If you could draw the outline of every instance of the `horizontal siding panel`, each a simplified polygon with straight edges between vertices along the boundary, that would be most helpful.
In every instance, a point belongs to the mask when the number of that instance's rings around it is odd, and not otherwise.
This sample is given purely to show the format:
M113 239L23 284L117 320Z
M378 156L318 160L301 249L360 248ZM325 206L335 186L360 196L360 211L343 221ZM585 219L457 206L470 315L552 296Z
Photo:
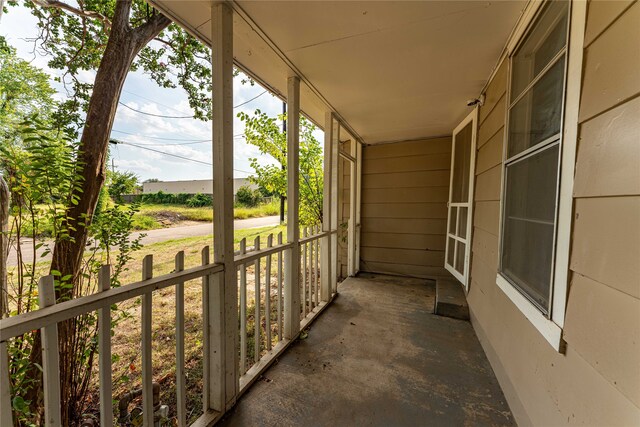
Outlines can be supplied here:
M497 165L502 163L504 133L502 127L490 140L479 149L477 153L476 169L475 172L477 175Z
M564 330L564 339L590 364L617 389L636 405L640 407L640 300L627 295L579 274L575 274L571 285Z
M429 250L438 250L443 251L445 248L445 238L443 235L407 233L406 234L390 233L380 233L370 232L362 234L361 241L361 247L368 247L406 249Z
M640 69L640 50L637 45L640 38L640 3L636 2L619 18L586 50L583 72L583 79L579 118L581 122L614 106L622 101L640 93L640 79L637 74Z
M441 153L443 154L424 155L420 155L408 157L400 157L381 159L373 159L364 161L362 167L364 174L375 173L405 172L412 171L437 170L446 170L450 169L451 158L450 153Z
M449 191L448 187L409 188L377 189L362 189L362 199L363 203L399 203L422 202L441 202L446 203Z
M450 170L417 171L407 172L383 173L379 173L363 175L362 180L362 189L375 188L394 188L410 186L415 187L449 186Z
M478 175L476 179L475 196L475 201L499 201L500 197L501 181L502 165L500 164Z
M505 100L506 96L503 96L480 127L478 133L478 141L477 146L481 147L497 132L504 127L505 121Z
M499 215L500 205L499 201L478 201L475 205L473 225L495 236L497 236L499 232Z
M634 0L619 0L597 1L592 0L589 5L584 40L585 47L587 46L611 24Z
M497 287L496 282L497 271L493 266L489 265L480 258L478 257L472 257L472 262L470 270L471 272L471 280L478 287L481 292L487 295L492 295L496 287Z
M362 232L377 232L400 233L445 234L446 228L446 219L405 219L401 220L395 219L390 219L370 218L362 222Z
M421 266L405 265L398 264L361 261L361 270L367 272L385 274L416 277L431 279L442 277L450 278L451 276L444 267Z
M364 218L394 218L401 219L405 218L410 219L430 218L447 219L447 210L446 203L435 202L433 203L373 203L363 204L361 215Z
M484 105L480 107L479 114L479 123L482 124L506 92L507 86L507 80L508 60L504 59L502 62L493 78L487 88L485 95Z
M498 261L498 237L480 228L475 227L472 242L472 247L473 257L478 258L488 266L497 271Z
M383 248L361 247L361 259L366 261L401 264L405 265L434 266L438 267L444 265L444 251L433 251L423 250L403 249Z
M579 197L622 195L640 195L640 96L580 125L581 126L574 184L574 196Z
M364 147L363 152L363 159L368 160L386 158L421 155L451 153L451 137L444 137L442 138L437 138L388 144L370 145Z
M577 199L575 203L575 215L571 256L571 269L592 279L640 299L640 195L632 197L617 197Z

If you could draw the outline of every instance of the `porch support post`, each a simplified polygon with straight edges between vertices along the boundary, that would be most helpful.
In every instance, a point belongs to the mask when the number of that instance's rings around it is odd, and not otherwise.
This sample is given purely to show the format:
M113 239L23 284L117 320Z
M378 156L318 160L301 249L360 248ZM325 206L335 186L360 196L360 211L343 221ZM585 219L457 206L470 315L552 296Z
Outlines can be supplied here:
M300 331L300 313L301 309L299 276L300 258L299 233L299 154L300 80L298 76L290 76L288 80L287 107L287 231L287 242L292 244L290 249L285 252L285 281L284 285L285 315L284 335L286 339L294 339Z
M339 198L338 177L339 169L338 165L340 133L340 123L334 116L332 121L331 142L332 147L331 170L331 174L330 178L331 182L331 228L332 232L331 239L331 259L332 271L330 280L331 294L337 293L337 282L339 271L338 244L338 226Z
M357 183L356 187L355 208L355 245L354 254L355 252L354 261L354 274L359 273L360 251L361 221L361 200L362 178L362 144L359 142L356 143L356 177Z
M236 271L234 263L233 186L233 29L232 10L226 2L213 3L211 14L212 38L213 110L213 162L214 262L224 265L224 272L211 276L208 306L207 332L209 337L209 349L208 353L210 377L208 383L209 388L206 392L210 410L222 412L234 405L239 390L238 355L238 309Z
M327 112L325 116L324 149L323 209L322 231L326 233L331 232L332 203L338 203L332 196L332 176L333 126L334 118L332 112ZM333 235L329 234L321 240L322 249L321 264L321 300L326 302L330 300L331 296L331 280L333 268L331 244Z
M347 267L349 277L355 276L356 272L356 228L357 220L356 216L357 206L357 186L359 180L357 176L357 165L356 161L350 161L350 202L349 206L350 210L348 229L348 260ZM352 137L350 144L350 154L352 158L356 159L358 142Z

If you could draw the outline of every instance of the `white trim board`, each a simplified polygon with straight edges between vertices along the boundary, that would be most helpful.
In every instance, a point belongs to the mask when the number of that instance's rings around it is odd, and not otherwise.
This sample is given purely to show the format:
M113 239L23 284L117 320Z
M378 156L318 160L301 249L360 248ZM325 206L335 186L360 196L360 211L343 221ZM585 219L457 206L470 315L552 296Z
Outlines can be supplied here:
M554 244L553 273L551 308L548 318L539 310L498 272L495 283L509 298L557 352L564 352L564 343L562 336L569 283L569 258L571 242L571 229L573 213L573 181L574 177L578 131L578 117L582 79L582 65L587 2L578 0L570 2L569 19L569 32L566 56L567 63L564 102L564 110L558 193L558 209L556 223L556 238ZM509 52L519 45L531 23L537 18L541 3L536 1L531 13L526 13L526 19L520 23L521 29L514 32L514 39L509 41ZM502 222L504 196L504 172L501 187L501 216L499 238L503 235ZM503 149L503 171L507 147L505 142ZM508 107L505 111L505 123L508 123ZM509 69L508 81L511 78ZM502 256L500 248L498 256ZM508 130L505 125L505 135Z

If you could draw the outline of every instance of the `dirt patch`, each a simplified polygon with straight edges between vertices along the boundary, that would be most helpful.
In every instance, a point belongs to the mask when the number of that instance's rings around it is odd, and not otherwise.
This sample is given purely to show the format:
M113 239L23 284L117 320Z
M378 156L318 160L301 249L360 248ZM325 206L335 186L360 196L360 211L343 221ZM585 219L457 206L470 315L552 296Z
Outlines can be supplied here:
M183 215L179 213L173 211L167 210L162 211L155 212L149 215L153 216L163 227L170 227L178 225L195 225L200 222L189 220Z

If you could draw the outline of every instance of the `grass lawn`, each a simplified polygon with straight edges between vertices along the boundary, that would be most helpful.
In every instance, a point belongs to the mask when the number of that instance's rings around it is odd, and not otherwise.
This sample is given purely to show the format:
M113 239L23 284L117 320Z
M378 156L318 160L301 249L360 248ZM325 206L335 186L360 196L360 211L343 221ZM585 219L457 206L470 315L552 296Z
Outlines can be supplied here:
M209 222L213 221L213 210L209 207L193 208L182 205L172 205L144 204L139 206L139 212L134 215L134 228L137 230L148 230L166 227L181 221L200 221ZM244 207L238 207L234 208L234 219L244 219L278 215L279 213L279 203L269 203L250 208Z
M176 387L175 364L175 287L171 287L153 292L153 303L152 350L154 380L161 384L161 402L170 406L170 416L175 417ZM112 341L114 393L115 397L141 386L141 359L140 344L141 340L140 297L123 303L118 307L128 315L115 329ZM203 343L202 314L202 295L201 278L185 283L185 369L187 381L187 407L190 411L189 422L193 422L201 414L202 376L202 347ZM213 251L212 236L205 236L173 240L146 246L136 253L127 270L121 277L121 281L128 284L140 280L142 272L142 260L146 254L154 254L154 277L173 272L175 254L181 250L185 250L185 268L193 267L201 264L201 250L207 245ZM254 240L258 235L264 243L268 235L273 233L275 241L279 232L283 232L283 240L286 240L286 226L274 226L252 229L236 230L234 240L238 250L241 239L247 238L247 246L252 246ZM254 294L252 286L248 286L248 320L247 324L250 355L253 344L252 336L255 323L253 319ZM98 379L97 372L93 375L92 388L92 401L98 402ZM247 267L248 283L253 286L254 267ZM276 270L273 266L272 277ZM277 307L274 300L272 307ZM264 261L262 267L264 275Z
M175 286L153 292L152 339L153 377L161 386L161 402L170 406L170 418L176 417L176 384L175 363L176 359L175 326ZM118 304L118 312L125 316L114 329L112 339L112 351L113 395L115 400L124 393L139 388L141 383L141 298L135 298ZM203 342L202 313L202 279L197 279L185 283L185 369L187 381L187 407L191 411L188 415L189 423L193 422L201 414ZM209 235L172 240L145 246L135 253L120 277L123 286L141 280L142 272L142 259L148 254L154 254L153 273L156 277L173 271L175 255L181 250L185 252L185 268L201 265L201 251L206 246L213 252L213 237ZM259 236L265 246L268 234L273 234L275 243L278 233L283 232L283 241L286 241L286 226L277 226L236 230L234 237L236 249L243 238L247 238L247 247L253 246L254 239ZM253 287L255 274L253 264L247 268L247 321L249 357L253 356L253 341L255 297ZM99 409L98 374L96 357L87 406L87 413L97 413ZM50 262L39 262L36 269L36 276L47 274ZM271 293L272 311L276 308L275 283L273 279ZM272 278L276 273L276 257L272 257ZM264 276L265 265L264 260L260 271ZM15 267L9 273L11 277L15 272Z

